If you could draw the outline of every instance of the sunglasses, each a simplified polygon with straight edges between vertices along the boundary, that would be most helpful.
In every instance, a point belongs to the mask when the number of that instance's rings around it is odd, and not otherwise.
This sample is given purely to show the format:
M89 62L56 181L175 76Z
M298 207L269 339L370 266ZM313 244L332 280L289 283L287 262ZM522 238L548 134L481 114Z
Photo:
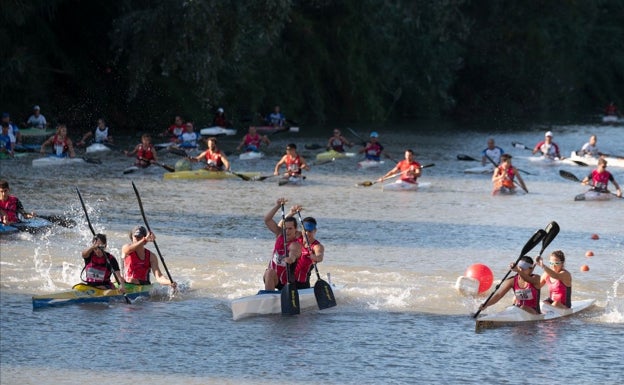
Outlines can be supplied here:
M552 266L557 266L562 264L562 262L549 262L549 265Z

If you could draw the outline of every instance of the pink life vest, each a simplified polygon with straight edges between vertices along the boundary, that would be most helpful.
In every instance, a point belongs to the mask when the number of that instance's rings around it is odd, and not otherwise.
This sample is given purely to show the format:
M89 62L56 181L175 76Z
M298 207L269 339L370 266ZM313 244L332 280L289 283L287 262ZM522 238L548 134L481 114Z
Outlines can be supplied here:
M569 308L571 307L571 287L567 286L561 281L553 278L549 276L546 280L547 286L548 284L550 294L549 298L553 301L557 301L562 304Z
M613 179L612 174L608 171L598 172L598 170L593 170L590 175L592 180L594 189L602 191L607 191L609 181Z
M526 288L521 288L518 281L519 281L520 276L516 275L513 282L513 286L515 298L514 304L517 306L524 306L529 307L535 309L539 314L539 299L540 295L539 290L535 288L532 284L526 282Z
M293 157L287 154L285 162L287 171L289 175L293 176L294 175L301 175L302 172L301 167L301 163L302 165L301 159L299 155L297 155Z

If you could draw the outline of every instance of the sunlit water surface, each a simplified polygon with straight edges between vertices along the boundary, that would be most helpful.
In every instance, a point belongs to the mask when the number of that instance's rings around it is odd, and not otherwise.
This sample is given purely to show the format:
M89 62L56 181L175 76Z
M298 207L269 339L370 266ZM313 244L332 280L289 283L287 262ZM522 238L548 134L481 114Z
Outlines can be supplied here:
M115 151L102 156L103 164L52 168L32 168L31 157L1 162L1 174L30 211L71 215L80 225L73 229L57 227L40 234L21 234L1 237L0 383L5 384L79 384L83 383L262 384L303 383L345 384L508 383L618 384L624 382L623 344L624 298L624 201L574 202L572 198L586 188L558 176L558 169L567 169L582 178L590 169L576 166L539 167L526 159L531 153L511 146L513 140L531 146L543 136L543 129L537 127L514 133L466 129L431 128L429 134L414 134L403 128L380 130L380 140L396 160L407 146L414 149L421 164L436 163L420 179L431 184L417 192L383 192L379 185L356 187L357 183L378 178L394 165L389 159L381 170L358 170L356 157L313 166L303 187L278 186L275 179L249 183L238 179L164 181L161 167L126 175L120 173L131 161ZM551 322L502 327L475 333L472 315L484 298L462 297L454 288L455 281L474 262L489 265L498 281L532 234L555 219L562 231L547 250L563 249L574 278L575 299L596 298L596 305L580 315ZM273 246L272 234L263 225L263 215L281 195L302 206L319 221L318 237L326 246L326 260L318 266L321 274L331 273L332 282L345 287L337 293L338 307L326 310L313 310L294 317L271 316L232 321L230 300L255 293L262 285L262 275ZM148 220L172 277L190 289L172 298L164 295L132 304L86 305L32 311L31 296L65 290L80 280L81 252L91 237L74 187L82 191L94 228L109 235L109 248L117 257L132 227L143 222L130 181L139 188ZM532 174L524 176L530 195L492 197L489 176L463 174L463 170L478 164L455 159L460 152L477 158L489 135L514 156L514 164ZM604 152L624 153L624 136L619 128L582 125L551 127L565 154L583 144L592 133L598 134ZM314 161L315 151L303 150L304 144L326 143L325 132L318 136L275 136L264 160L244 162L232 157L234 171L258 171L268 176L287 143L295 141L308 161ZM180 158L163 152L160 161L173 165ZM624 184L624 169L610 168L620 184ZM222 142L224 149L234 149L238 138ZM492 309L502 310L512 300L508 296ZM596 255L590 259L584 256L589 249ZM354 128L364 137L367 130ZM584 263L591 269L581 274Z

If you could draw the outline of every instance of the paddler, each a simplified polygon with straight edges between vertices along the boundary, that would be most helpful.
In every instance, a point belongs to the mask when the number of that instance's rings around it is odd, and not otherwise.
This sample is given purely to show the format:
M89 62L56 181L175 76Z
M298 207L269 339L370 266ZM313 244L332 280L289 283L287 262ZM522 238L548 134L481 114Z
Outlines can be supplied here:
M9 194L10 191L9 182L5 180L0 180L0 223L7 225L21 221L18 215L22 215L24 218L29 219L35 217L35 212L30 213L26 212L20 200L15 196Z
M82 251L82 256L85 263L83 270L85 277L83 280L87 285L103 289L116 289L111 280L111 275L114 275L119 285L119 290L122 294L126 291L124 278L121 276L118 262L114 256L106 251L107 242L107 238L105 234L96 234L93 238L91 246Z
M124 278L127 283L145 285L151 284L149 275L151 271L159 284L168 285L175 289L177 284L171 281L166 277L161 272L156 254L145 248L146 242L155 242L155 235L151 232L148 233L145 227L141 226L136 226L130 234L131 242L122 246L122 253L124 260Z
M529 192L519 172L511 163L512 156L508 154L501 154L501 163L496 168L492 176L493 187L492 196L504 190L511 192L515 190L514 180L517 176L518 182L525 192Z

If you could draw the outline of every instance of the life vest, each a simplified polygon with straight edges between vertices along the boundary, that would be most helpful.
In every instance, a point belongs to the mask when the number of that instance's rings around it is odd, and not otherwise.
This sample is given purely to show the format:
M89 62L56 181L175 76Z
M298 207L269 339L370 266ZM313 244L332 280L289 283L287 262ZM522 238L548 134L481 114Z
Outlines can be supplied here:
M284 238L281 233L276 239L274 247L272 259L269 263L268 268L276 271L279 281L284 286L288 281L288 277L287 270L288 264L284 260L287 256L287 250L289 250L290 246L293 242L298 242L298 238L286 243L286 250L284 247ZM294 274L297 264L290 264L291 274Z
M94 250L85 261L85 266L83 270L86 274L84 281L90 284L108 285L112 283L110 278L112 273L111 269L114 269L117 264L115 258L110 254L105 252L106 255L98 256ZM109 268L106 257L108 257L111 266Z
M154 149L152 145L146 146L142 144L140 144L137 153L137 159L142 160L152 160L155 158L154 155Z
M64 156L67 152L69 148L68 147L67 137L61 138L60 138L57 133L53 138L52 147L53 145L54 150L54 154L58 156Z
M260 147L261 143L261 137L260 135L256 133L255 136L251 136L250 134L246 134L244 138L244 143L246 147L254 146L256 149Z
M222 127L226 127L227 125L227 121L224 114L220 114L214 117L213 123L215 126Z
M571 307L571 294L572 288L566 285L562 282L549 276L546 280L547 286L548 284L550 294L549 298L553 301L557 301L565 306L569 308Z
M301 159L299 155L297 155L294 157L288 154L285 161L287 173L291 176L296 175L301 175L302 172L301 167Z
M218 170L223 170L224 165L221 158L221 153L220 149L215 151L207 151L205 155L207 167L212 168L214 168Z
M599 172L598 170L594 170L590 173L593 185L593 188L600 191L607 191L609 181L613 179L612 174L608 171Z
M145 259L140 259L136 251L132 252L128 254L124 257L124 276L126 280L130 282L132 279L136 279L142 284L150 284L149 276L151 269L151 252L147 249L145 249Z
M514 188L514 182L515 173L513 167L509 167L506 171L503 167L504 166L499 166L498 169L500 172L504 174L504 179L499 183L502 184L498 187Z
M14 223L19 221L18 215L18 209L19 201L17 197L10 195L6 201L0 201L0 209L4 211L3 215L6 215L9 223Z
M304 237L300 237L298 240L302 247L302 252L300 257L297 261L297 264L294 272L296 283L302 283L307 284L307 287L309 287L309 283L312 267L314 262L311 258L312 254L310 251L316 245L320 245L320 241L316 240L309 246L309 248L305 246L305 241Z
M514 304L517 306L524 306L535 309L537 313L540 313L539 304L540 294L539 290L535 288L531 283L525 282L526 286L525 288L520 287L519 282L520 275L516 275L513 279L513 287L515 298Z
M402 181L413 184L416 183L416 176L409 172L417 170L415 169L420 169L421 165L415 161L409 161L405 159L400 161L397 165L397 169L402 173L401 178Z
M341 152L341 153L345 151L344 146L346 143L339 137L332 137L331 142L330 140L330 145L333 150L337 152Z
M369 144L365 149L365 153L366 159L371 160L379 161L380 160L380 156L383 150L383 146L379 143L377 142L375 143L369 143Z

